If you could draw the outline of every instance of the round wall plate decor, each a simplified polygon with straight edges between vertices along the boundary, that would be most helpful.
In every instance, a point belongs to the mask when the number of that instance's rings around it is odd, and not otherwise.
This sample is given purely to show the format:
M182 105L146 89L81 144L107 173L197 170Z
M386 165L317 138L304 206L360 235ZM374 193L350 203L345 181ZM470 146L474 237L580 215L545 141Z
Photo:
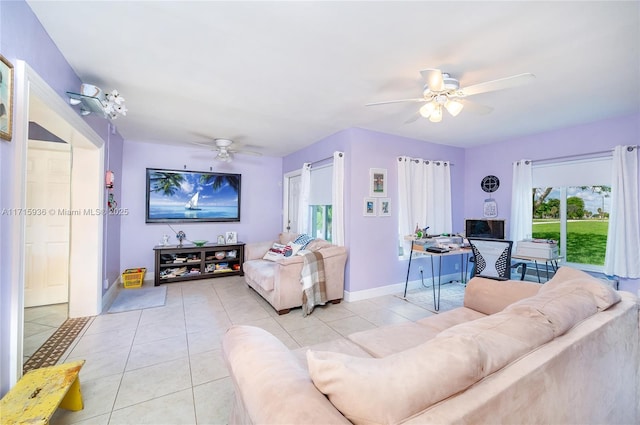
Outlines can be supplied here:
M481 182L481 186L482 190L488 193L490 193L495 192L499 187L499 183L500 185L499 179L495 176L491 175L487 175L489 176L484 177Z

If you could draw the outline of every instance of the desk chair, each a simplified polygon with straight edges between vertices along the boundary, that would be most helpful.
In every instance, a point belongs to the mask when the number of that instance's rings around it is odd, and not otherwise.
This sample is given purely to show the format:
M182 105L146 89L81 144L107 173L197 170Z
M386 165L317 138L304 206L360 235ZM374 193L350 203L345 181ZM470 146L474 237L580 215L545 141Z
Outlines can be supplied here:
M468 238L473 253L474 269L473 267L472 277L477 276L485 277L500 280L507 280L511 278L511 257L513 241L496 239ZM524 266L522 275L524 276Z

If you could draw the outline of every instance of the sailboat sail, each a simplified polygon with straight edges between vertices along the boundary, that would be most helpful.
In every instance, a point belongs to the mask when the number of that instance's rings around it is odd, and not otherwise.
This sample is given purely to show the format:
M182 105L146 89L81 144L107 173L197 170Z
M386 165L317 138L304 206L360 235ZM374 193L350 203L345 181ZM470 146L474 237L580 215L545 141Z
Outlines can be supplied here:
M185 206L186 209L193 210L199 210L202 208L198 208L198 204L199 192L196 192L193 196Z

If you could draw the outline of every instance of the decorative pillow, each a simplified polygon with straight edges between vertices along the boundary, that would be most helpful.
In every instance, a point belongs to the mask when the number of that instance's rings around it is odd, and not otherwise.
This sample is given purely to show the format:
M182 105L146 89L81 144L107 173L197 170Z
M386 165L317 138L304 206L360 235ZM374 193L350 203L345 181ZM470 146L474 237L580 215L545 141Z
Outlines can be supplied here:
M284 256L287 257L293 256L297 254L300 250L302 247L302 245L294 243L295 242L291 242L285 246Z
M559 288L580 288L588 292L593 296L597 306L598 311L602 311L619 302L621 298L618 292L609 286L603 283L598 279L585 272L569 267L561 267L555 274L553 278L542 286L540 293L544 293Z
M285 257L286 247L287 246L282 244L276 243L274 243L271 248L267 251L263 257L263 259L271 261L277 261L277 260Z
M300 234L293 242L302 246L301 247L300 249L305 249L308 243L315 239L315 238L312 237L306 234Z
M481 354L473 337L465 335L456 335L447 337L438 337L415 347L381 358L361 358L338 353L307 350L307 360L311 379L315 385L347 419L356 424L385 424L400 423L438 402L469 387L483 377L481 366Z

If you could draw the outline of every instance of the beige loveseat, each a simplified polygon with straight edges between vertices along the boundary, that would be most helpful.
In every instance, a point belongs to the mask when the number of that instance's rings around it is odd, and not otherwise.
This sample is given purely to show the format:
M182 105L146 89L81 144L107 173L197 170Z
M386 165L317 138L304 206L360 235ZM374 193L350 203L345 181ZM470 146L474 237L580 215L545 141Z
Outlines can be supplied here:
M303 257L299 255L281 258L275 261L262 259L275 242L285 245L295 240L298 234L294 233L281 233L277 241L249 243L245 246L245 260L243 267L246 283L268 301L279 314L287 314L291 308L302 306L302 296L301 273L304 262ZM304 249L311 251L317 251L322 254L325 274L327 302L338 303L344 296L344 277L347 251L345 247L334 245L323 239L314 239Z
M234 386L235 396L230 423L277 424L396 424L639 424L639 320L637 299L631 294L615 291L583 272L565 267L560 269L552 280L543 285L517 281L498 281L475 277L467 285L463 307L409 323L393 325L356 333L322 346L290 351L276 338L262 329L246 326L232 327L223 338L223 351Z

